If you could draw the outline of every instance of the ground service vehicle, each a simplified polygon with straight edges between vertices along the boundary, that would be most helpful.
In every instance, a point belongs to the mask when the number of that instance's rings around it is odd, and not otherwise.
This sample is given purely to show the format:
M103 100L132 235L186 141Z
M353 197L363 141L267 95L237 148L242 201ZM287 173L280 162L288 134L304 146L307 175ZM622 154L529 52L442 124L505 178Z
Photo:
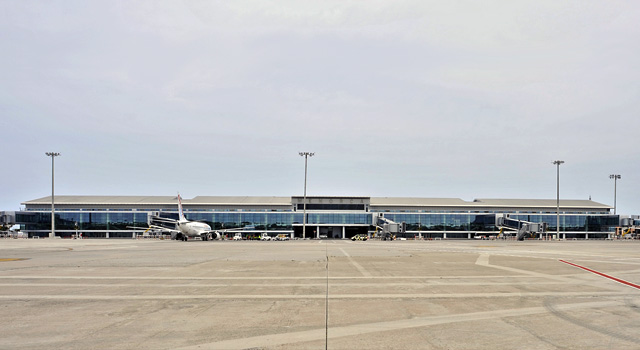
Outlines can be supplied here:
M353 241L358 241L356 240L366 241L368 238L368 236L363 234L357 234L350 239Z

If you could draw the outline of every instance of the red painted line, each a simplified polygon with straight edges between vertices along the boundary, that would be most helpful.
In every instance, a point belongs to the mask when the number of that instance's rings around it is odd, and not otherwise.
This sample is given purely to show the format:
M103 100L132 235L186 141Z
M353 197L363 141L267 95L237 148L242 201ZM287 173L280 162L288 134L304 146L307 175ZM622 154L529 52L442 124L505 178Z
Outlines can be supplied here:
M559 261L573 266L593 273L604 277L615 281L628 286L633 287L637 289L640 289L640 285L635 284L606 274L587 268L564 260L559 260Z

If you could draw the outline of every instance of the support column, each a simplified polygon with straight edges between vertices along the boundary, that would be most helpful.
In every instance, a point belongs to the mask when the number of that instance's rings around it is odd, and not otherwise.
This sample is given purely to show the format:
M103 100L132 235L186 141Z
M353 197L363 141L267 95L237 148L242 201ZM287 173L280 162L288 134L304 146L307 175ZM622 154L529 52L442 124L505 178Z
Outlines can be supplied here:
M343 226L342 229L342 239L346 239L346 226Z

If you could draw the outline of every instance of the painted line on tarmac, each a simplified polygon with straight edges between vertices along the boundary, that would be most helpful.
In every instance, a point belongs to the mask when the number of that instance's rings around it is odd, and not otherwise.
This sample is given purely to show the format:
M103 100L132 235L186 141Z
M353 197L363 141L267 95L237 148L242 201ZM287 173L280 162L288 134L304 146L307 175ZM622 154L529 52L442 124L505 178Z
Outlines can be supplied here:
M480 254L477 259L475 263L476 265L485 266L491 266L489 262L489 259L490 255L488 254Z
M352 265L365 277L371 277L372 275L351 257L343 248L339 248L347 258Z
M563 260L559 260L559 261L570 265L587 271L601 276L612 280L622 284L625 285L638 289L640 289L640 285L635 284L615 277L590 269L580 265L576 264Z
M580 261L587 262L602 263L611 264L615 264L634 265L640 265L640 262L624 261L619 259L607 260L590 260L580 259Z
M0 258L0 262L17 261L29 260L29 258Z
M476 261L476 265L498 269L505 271L508 271L532 277L537 277L549 279L554 280L565 283L572 280L562 276L545 274L537 272L519 269L503 266L490 264L489 261L490 254L480 254Z
M198 288L204 288L249 287L324 287L327 283L220 283L213 283L209 284L203 283L194 284L190 283L166 284L114 283L0 283L0 287L97 287L106 288L113 287L158 288L183 288L187 287ZM427 282L385 283L335 283L333 287L378 287L382 288L391 287L433 287L456 286L510 286L529 285L533 283L536 285L558 285L558 282L546 281L537 281L535 282L529 281L511 282L435 282L431 283ZM573 280L562 284L580 285L584 285L585 281Z
M85 294L45 295L30 295L26 294L14 295L0 295L0 300L73 300L77 301L86 300L193 300L198 299L243 300L247 299L260 300L278 299L282 300L299 299L323 299L327 297L325 293L319 294L305 294L293 295L289 294L267 295L263 294L249 295L236 295L196 294L192 295L181 293L177 295L89 295ZM627 293L617 292L525 292L503 293L498 292L486 293L476 293L404 294L337 294L329 295L329 299L450 299L469 298L542 297L557 296L566 297L584 297L607 296L630 297L635 296Z
M328 338L331 339L375 333L446 324L474 321L478 321L550 313L546 307L529 307L531 308L510 309L458 314L421 317L391 321L360 324L338 327L330 327L328 331ZM325 328L304 331L275 334L271 334L206 343L180 348L182 350L211 349L232 349L263 348L276 347L287 344L295 344L314 341L325 341ZM624 305L617 301L601 301L558 305L554 306L557 310L563 311L609 307Z
M325 281L327 276L298 276L276 277L255 276L239 277L232 277L228 276L222 277L210 277L196 276L192 277L178 276L173 277L157 276L46 276L36 275L32 276L26 275L17 275L13 276L0 276L0 279L19 279L23 280L40 279L65 280L63 279L76 280L232 280L320 280ZM474 276L441 276L436 275L432 276L350 276L332 276L328 278L331 280L365 280L369 279L374 280L449 280L481 279L530 278L548 278L548 275L496 275Z
M441 248L427 249L420 247L411 247L409 248L403 247L405 251L416 251L428 253L430 252L459 253L480 254L484 253L499 256L504 256L526 258L556 260L558 259L557 255L564 256L570 255L574 256L598 258L610 258L610 256L605 254L587 253L576 251L535 251L537 252L508 249L490 250L467 247L449 248ZM629 259L639 259L637 258L629 257Z

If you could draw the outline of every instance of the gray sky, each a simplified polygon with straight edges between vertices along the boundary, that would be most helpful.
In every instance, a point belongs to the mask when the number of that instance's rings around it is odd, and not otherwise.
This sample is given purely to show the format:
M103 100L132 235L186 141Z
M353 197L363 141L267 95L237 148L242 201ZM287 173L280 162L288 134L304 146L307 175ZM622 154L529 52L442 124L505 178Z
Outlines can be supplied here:
M309 161L308 194L313 195L348 195L476 198L556 198L556 158L567 162L560 167L562 199L591 199L613 206L614 183L609 174L622 174L618 184L618 213L640 215L640 1L539 0L529 1L185 1L0 1L0 113L3 164L0 210L17 210L20 202L51 195L51 160L43 153L56 150L56 195L170 195L180 191L186 199L199 195L302 195L305 164L298 151L317 152Z

